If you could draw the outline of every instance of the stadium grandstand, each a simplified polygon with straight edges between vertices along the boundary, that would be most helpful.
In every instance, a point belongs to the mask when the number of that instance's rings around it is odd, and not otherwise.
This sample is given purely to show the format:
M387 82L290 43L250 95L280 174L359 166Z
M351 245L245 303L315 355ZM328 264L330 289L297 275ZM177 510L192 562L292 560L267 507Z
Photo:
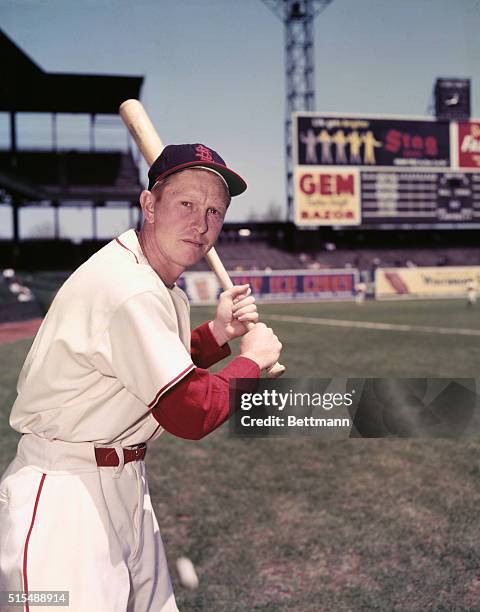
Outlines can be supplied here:
M1 277L0 298L2 302L2 320L30 316L35 309L25 291L17 290L22 280L16 270L73 270L103 243L97 239L97 208L111 205L124 206L129 212L132 226L138 206L138 194L141 189L138 162L129 146L110 150L97 145L98 124L110 118L119 126L118 107L127 98L140 96L143 77L53 73L46 72L40 67L4 33L0 30L0 56L2 60L2 87L0 91L0 112L8 115L9 143L0 149L0 183L1 205L10 208L12 221L12 239L0 240L0 262L6 274ZM60 238L59 209L79 205L91 208L93 230L91 239L80 244ZM20 113L51 115L51 137L48 147L21 148L18 121ZM59 139L57 117L61 113L89 117L88 148L80 146L63 148L58 145ZM21 211L32 207L49 207L53 213L53 238L21 239ZM63 278L62 273L55 275L54 286ZM12 303L17 305L17 315L13 314Z
M59 207L80 202L94 209L112 202L124 202L127 207L136 207L140 187L138 165L129 149L106 150L96 146L97 123L112 116L119 126L118 107L128 97L139 97L144 77L47 73L36 64L0 30L0 56L2 60L3 84L0 94L0 112L9 114L9 146L0 150L0 186L4 205L10 205L12 211L14 248L11 253L15 263L19 257L22 265L22 251L28 245L20 244L19 210L33 204L52 206L57 212ZM51 146L32 149L19 148L18 117L20 113L51 115ZM68 149L58 147L57 117L59 113L88 116L90 121L88 150L78 146ZM58 215L55 215L55 238L58 238ZM7 251L2 251L2 260L7 256ZM92 239L96 239L95 223Z

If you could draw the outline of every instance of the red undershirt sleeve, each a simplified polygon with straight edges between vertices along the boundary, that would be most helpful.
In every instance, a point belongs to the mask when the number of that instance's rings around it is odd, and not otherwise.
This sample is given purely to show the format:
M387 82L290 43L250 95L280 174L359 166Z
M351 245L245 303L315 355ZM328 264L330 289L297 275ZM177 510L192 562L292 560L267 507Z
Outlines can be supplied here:
M219 346L210 330L208 321L191 331L191 358L194 364L201 368L208 368L219 361L230 355L231 351L228 345Z
M260 368L253 360L240 356L232 360L226 367L216 374L211 374L202 368L196 368L176 384L162 396L152 410L152 414L162 427L171 434L187 439L198 440L214 430L227 420L229 416L229 379L234 378L260 378Z

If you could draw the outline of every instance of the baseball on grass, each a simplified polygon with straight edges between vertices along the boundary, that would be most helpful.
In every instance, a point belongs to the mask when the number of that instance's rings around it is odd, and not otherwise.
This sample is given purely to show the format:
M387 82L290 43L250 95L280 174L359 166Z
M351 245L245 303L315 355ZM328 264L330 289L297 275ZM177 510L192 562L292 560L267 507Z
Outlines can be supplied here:
M199 584L199 580L193 564L189 558L185 557L179 557L176 562L176 567L181 584L186 587L193 590L197 588Z

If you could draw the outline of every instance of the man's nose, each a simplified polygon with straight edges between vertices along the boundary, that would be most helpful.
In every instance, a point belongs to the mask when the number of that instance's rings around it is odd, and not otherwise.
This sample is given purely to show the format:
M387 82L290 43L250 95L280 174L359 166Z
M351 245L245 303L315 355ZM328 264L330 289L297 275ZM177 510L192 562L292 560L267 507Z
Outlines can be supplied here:
M192 219L192 224L195 229L201 234L205 233L208 229L207 212L205 211L197 210L194 215L194 219Z

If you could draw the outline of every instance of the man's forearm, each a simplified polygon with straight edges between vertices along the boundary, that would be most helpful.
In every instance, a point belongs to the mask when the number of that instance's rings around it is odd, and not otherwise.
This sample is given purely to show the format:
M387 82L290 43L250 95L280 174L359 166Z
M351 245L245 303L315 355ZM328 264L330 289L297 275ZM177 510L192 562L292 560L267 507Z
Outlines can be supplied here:
M198 440L219 427L229 417L229 380L233 378L258 378L260 374L260 368L253 360L240 356L233 360L221 371L213 375L204 369L196 368L180 381L159 400L152 410L153 416L166 431L182 438Z

